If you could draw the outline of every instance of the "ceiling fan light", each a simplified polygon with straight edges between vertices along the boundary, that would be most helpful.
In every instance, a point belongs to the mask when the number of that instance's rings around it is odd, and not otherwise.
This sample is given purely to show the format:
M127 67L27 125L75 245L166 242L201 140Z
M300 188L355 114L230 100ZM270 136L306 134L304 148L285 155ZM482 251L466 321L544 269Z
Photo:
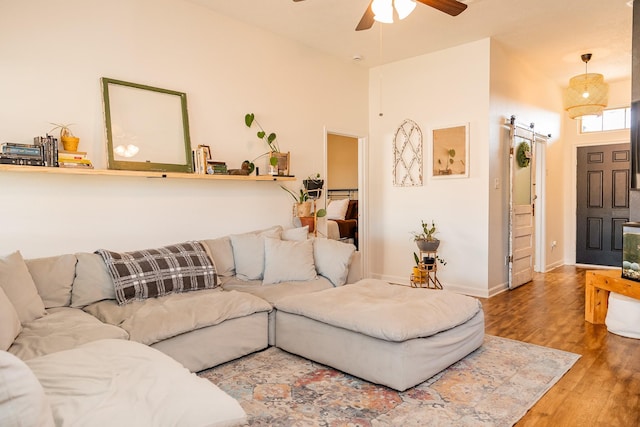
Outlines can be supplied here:
M373 0L371 7L371 9L374 14L374 20L384 23L393 23L393 9L392 0Z
M394 5L397 13L400 20L404 19L412 13L416 6L415 0L394 0Z

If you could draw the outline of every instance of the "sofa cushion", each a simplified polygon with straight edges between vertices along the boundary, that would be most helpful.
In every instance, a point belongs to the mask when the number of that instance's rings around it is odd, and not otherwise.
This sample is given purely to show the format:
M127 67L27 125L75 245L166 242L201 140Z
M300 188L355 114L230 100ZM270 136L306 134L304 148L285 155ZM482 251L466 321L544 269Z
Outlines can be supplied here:
M9 353L0 350L0 426L23 426L54 427L54 422L51 407L43 389L37 378L28 366L21 360Z
M265 263L263 283L265 285L273 284L288 281L303 281L314 280L317 275L314 261L313 240L293 241L288 241L269 238L265 238Z
M25 260L27 266L35 284L38 292L43 301L45 308L62 307L71 305L71 290L75 275L75 268L77 260L76 256L72 254L65 255Z
M250 315L259 312L267 312L271 310L271 305L262 299L246 294L238 292L225 292L219 288L186 293L172 294L142 301L134 301L125 305L119 305L113 300L102 301L88 306L83 309L103 322L112 325L118 326L128 332L130 340L150 345L165 339L201 328L218 324L227 320Z
M80 308L98 301L109 299L116 300L114 286L106 265L100 255L91 253L76 253L77 262L76 267L76 275L72 286L71 303L72 307Z
M44 305L20 252L17 251L7 256L0 258L0 284L17 313L21 323L27 322L41 317L46 314Z
M284 229L281 236L282 240L295 241L302 241L308 239L309 230L309 226L304 226L302 227Z
M236 271L236 277L242 280L262 280L264 271L264 238L272 238L281 239L282 228L276 228L257 233L249 233L230 235Z
M175 293L214 288L219 284L215 268L202 243L198 242L186 242L163 247L122 253L101 249L96 252L103 258L114 283L116 298L119 304Z
M222 277L230 277L235 275L235 266L233 254L233 250L229 236L225 236L215 239L211 239L203 240L202 243L204 243L206 248L216 267L217 274Z
M317 272L331 281L334 286L341 286L345 284L348 276L351 259L356 249L354 245L330 239L319 238L314 240L314 257Z
M251 294L267 301L272 305L283 298L292 295L306 294L326 289L334 288L332 284L328 279L317 275L316 279L302 282L297 281L287 282L283 282L267 286L263 286L261 281L242 281L236 278L232 278L226 282L223 286L225 290L230 291L235 290Z
M177 362L161 352L135 342L120 340L100 340L72 349L29 360L27 364L41 383L49 399L56 424L74 426L125 426L148 427L179 426L224 426L241 425L246 419L246 414L238 402L209 381L191 373Z
M0 288L0 350L6 351L11 345L22 329L21 324L16 311L10 301L1 287Z
M23 329L9 349L9 352L25 360L55 352L69 349L88 342L106 338L128 339L128 333L120 328L102 323L97 319L81 310L67 307L50 309L48 315L24 324Z

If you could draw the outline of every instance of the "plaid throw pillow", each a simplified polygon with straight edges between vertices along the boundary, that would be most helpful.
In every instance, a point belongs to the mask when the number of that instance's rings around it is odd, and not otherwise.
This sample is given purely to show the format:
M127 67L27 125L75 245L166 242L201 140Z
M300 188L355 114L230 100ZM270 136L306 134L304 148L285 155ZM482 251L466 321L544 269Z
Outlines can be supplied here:
M138 300L170 294L195 290L215 288L218 284L218 278L215 267L201 243L197 242L187 242L154 249L150 249L121 253L100 249L95 252L103 258L114 283L116 299L120 305L134 300Z

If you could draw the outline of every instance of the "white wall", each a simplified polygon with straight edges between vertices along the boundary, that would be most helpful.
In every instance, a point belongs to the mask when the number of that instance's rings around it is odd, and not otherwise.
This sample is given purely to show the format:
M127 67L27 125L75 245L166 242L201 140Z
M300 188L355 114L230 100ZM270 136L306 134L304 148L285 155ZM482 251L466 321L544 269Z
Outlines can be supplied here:
M491 143L489 184L490 208L490 276L489 281L491 285L490 294L494 294L507 286L508 274L505 258L508 254L509 188L509 141L508 132L504 126L505 120L514 114L517 122L525 126L534 122L534 130L538 133L546 135L551 134L546 147L546 167L540 180L537 184L539 190L543 190L546 199L537 201L536 206L537 213L544 209L545 224L542 237L544 258L542 270L546 271L563 263L564 229L564 200L566 196L566 187L563 181L564 159L562 147L562 92L558 85L537 72L534 64L524 63L512 55L494 39L491 45ZM552 241L556 241L557 247L551 247ZM499 188L494 188L497 179Z
M576 205L577 197L576 193L577 183L576 177L577 173L577 148L581 146L613 144L630 142L630 130L625 130L586 134L579 134L579 122L570 118L565 114L563 118L563 124L564 128L563 137L566 142L563 148L563 155L567 159L564 171L564 180L567 184L566 198L564 200L564 221L566 225L564 231L564 238L567 243L564 247L564 263L573 265L576 261ZM623 80L619 81L609 82L609 99L608 108L616 108L629 107L631 102L631 80Z
M489 169L487 158L489 139L487 119L489 112L489 40L485 39L454 48L374 68L370 72L370 155L369 159L370 235L370 263L373 275L393 282L408 283L410 269L414 263L412 254L417 248L410 232L419 230L421 220L429 221L434 220L439 230L437 237L442 240L438 254L449 263L438 270L438 279L449 288L476 295L486 295L488 269L487 235L488 209L487 185ZM463 123L470 124L470 173L468 178L434 179L429 176L433 129ZM404 119L411 119L421 127L424 140L424 185L420 187L394 187L392 180L392 152L394 133Z
M282 151L291 151L291 171L300 178L323 168L324 127L352 129L366 135L368 93L367 70L214 13L185 0L68 0L64 2L0 0L0 140L31 143L33 136L44 135L52 127L49 122L75 123L74 131L81 139L80 150L88 152L96 167L106 167L100 76L187 92L192 145L210 144L214 157L233 167L266 151L266 147L243 123L244 114L253 111L267 131L277 132ZM103 247L124 250L220 235L290 222L290 197L273 183L218 182L186 180L159 180L139 178L0 173L0 220L4 226L0 240L0 255L19 248L27 258ZM300 183L289 183L295 189Z

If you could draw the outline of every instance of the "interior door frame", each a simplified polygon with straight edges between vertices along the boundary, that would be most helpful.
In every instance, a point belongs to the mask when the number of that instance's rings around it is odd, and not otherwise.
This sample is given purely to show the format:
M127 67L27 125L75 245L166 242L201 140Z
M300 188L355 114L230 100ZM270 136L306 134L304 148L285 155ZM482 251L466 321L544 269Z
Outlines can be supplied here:
M357 132L324 126L324 169L323 174L327 177L328 153L328 135L330 134L358 139L358 249L360 253L361 265L361 277L368 277L370 272L368 256L369 251L368 246L369 226L367 177L368 165L368 150L367 137Z

